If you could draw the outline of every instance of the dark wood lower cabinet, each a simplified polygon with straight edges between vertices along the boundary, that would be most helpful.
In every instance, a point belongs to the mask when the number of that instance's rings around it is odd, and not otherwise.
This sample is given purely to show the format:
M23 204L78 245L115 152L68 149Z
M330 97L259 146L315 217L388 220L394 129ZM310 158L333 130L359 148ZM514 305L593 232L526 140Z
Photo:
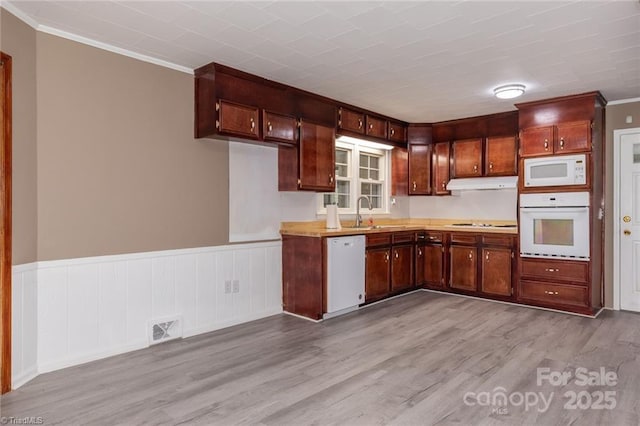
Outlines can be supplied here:
M481 292L489 294L503 296L512 296L512 265L513 261L512 256L513 251L509 248L482 248L482 255Z
M449 285L451 288L471 291L477 291L477 256L478 251L476 247L470 246L456 246L452 245L450 248L450 280Z
M325 266L324 257L324 238L290 236L284 235L282 243L283 291L283 309L288 312L314 319L321 319L324 312L324 270Z
M444 289L444 250L442 244L436 245L418 245L416 248L416 285L420 287L424 286L429 288L440 289Z
M384 247L382 248L368 248L366 252L365 300L367 303L378 300L387 296L390 290L390 247Z
M413 260L413 245L405 245L401 246L395 246L392 248L391 271L391 291L396 292L409 289L414 287Z

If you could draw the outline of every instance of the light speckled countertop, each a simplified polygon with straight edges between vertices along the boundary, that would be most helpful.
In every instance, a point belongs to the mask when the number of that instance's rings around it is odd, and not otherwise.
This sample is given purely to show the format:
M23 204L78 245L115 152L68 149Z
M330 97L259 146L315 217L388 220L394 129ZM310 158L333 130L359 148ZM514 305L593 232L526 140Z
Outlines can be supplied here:
M302 222L281 222L280 234L287 235L317 237L331 237L338 236L388 232L409 231L419 231L464 232L483 233L506 234L513 235L517 234L517 227L455 227L450 225L457 223L479 223L495 225L516 225L516 221L498 221L467 219L381 219L374 221L374 227L353 228L354 222L346 222L342 224L342 229L327 229L325 220Z

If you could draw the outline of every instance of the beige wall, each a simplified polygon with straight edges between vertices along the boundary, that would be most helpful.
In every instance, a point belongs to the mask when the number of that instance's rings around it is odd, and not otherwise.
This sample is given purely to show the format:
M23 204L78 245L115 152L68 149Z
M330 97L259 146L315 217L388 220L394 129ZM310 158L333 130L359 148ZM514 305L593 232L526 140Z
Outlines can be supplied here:
M193 76L150 64L42 33L37 33L38 174L38 260L47 260L225 244L228 240L228 144L221 141L193 140Z
M614 174L613 163L613 131L617 129L634 128L640 127L640 102L634 102L607 106L606 111L606 153L605 208L607 213L605 219L605 306L609 307L613 307L613 222L615 218L613 216L613 178ZM629 124L625 122L627 116L632 116L633 122Z
M36 150L37 140L36 125L37 119L36 96L36 31L4 9L0 9L1 44L0 50L12 56L13 138L13 160L12 167L13 181L12 192L13 196L12 211L13 215L12 264L20 264L34 262L37 258L37 231Z

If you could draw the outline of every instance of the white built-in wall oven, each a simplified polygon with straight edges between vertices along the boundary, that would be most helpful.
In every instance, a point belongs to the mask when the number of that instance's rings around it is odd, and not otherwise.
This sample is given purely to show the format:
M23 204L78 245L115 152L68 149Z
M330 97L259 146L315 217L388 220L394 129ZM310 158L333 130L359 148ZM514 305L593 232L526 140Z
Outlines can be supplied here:
M521 257L535 257L578 260L588 261L590 254L590 221L589 192L561 192L557 193L520 194L520 245Z

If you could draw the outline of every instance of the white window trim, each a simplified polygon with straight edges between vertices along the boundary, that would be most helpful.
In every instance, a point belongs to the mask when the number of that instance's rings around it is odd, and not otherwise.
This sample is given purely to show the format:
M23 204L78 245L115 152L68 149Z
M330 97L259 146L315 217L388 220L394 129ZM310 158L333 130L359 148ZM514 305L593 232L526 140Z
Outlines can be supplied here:
M366 153L380 155L382 183L382 207L370 211L363 200L360 210L361 215L389 215L390 211L391 171L391 150L378 149L367 146L336 140L336 148L342 148L347 149L351 152L349 169L351 185L350 186L350 198L352 201L350 208L339 208L338 212L345 215L356 214L356 201L359 196L360 188L359 165L359 156L361 152ZM320 193L317 197L317 215L326 215L326 209L324 206L324 195L327 193Z

